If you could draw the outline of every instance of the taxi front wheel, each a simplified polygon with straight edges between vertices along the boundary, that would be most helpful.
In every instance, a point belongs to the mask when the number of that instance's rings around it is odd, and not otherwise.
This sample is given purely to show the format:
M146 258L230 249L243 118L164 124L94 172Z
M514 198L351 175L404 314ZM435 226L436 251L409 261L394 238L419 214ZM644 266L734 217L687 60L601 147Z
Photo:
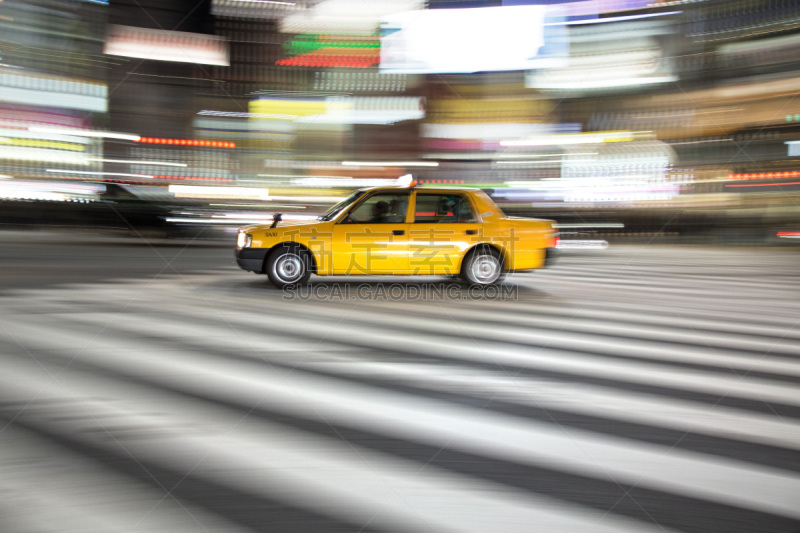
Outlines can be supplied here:
M266 270L268 278L272 284L279 288L301 285L306 283L310 277L311 271L311 259L309 253L305 250L297 246L285 246L276 250L268 257Z
M461 273L462 278L467 282L473 285L483 286L492 284L500 281L504 277L502 257L498 251L492 248L482 248L474 251L465 259Z

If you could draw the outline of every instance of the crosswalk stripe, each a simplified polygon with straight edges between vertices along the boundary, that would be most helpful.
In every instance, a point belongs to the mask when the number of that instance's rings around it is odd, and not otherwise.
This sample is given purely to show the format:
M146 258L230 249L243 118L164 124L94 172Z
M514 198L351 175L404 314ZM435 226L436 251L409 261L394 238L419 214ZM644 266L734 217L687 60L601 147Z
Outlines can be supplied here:
M675 398L669 399L582 384L554 383L548 380L534 379L517 376L489 375L485 372L467 369L399 362L383 363L353 359L302 363L298 367L324 370L336 374L387 378L393 381L410 381L431 390L452 390L490 400L501 400L544 409L555 409L601 417L673 428L682 431L699 433L800 450L800 424L719 406L707 407Z
M782 353L792 356L800 352L800 331L797 327L797 319L788 320L785 327L757 326L742 322L710 320L706 317L682 317L624 312L607 309L556 309L540 306L527 308L514 304L514 312L504 308L493 311L490 316L476 316L474 312L461 308L447 308L445 316L468 326L473 324L485 329L501 326L525 328L540 327L544 329L577 330L581 332L624 336L647 340L677 342L724 347L740 351L745 350L774 353ZM367 302L354 311L365 313L380 313L380 307L371 302ZM441 318L444 312L433 310L417 311L412 318L420 318L419 312L426 318ZM315 314L321 310L312 310Z
M718 310L713 313L690 313L686 310L670 307L659 313L651 306L611 303L600 306L589 302L581 308L556 308L522 302L514 302L514 311L509 311L503 302L480 302L482 308L492 314L475 317L475 307L441 305L443 302L414 302L392 301L392 312L411 319L417 313L434 318L450 318L482 324L502 325L517 325L527 327L537 324L557 329L579 329L602 334L604 328L626 333L620 322L634 325L626 332L656 339L661 332L679 341L735 347L794 355L800 339L800 324L797 313L778 313L762 320L759 314L752 311L737 313L728 308ZM380 301L359 301L357 307L350 302L339 304L328 301L326 307L348 315L358 310L385 314L380 307ZM178 303L182 305L191 301L207 310L210 316L214 315L215 302L192 294L182 293ZM274 303L282 305L281 312L288 311L316 313L318 309L310 310L307 302L282 301L278 297ZM101 291L106 299L124 298L135 304L135 294L129 289L112 288ZM264 309L250 298L244 303L254 312L263 313ZM88 297L94 289L90 286L75 289L86 292L87 301L99 301ZM37 305L46 305L47 299L37 295Z
M324 324L317 320L311 332L306 324L286 315L278 316L270 315L268 320L256 315L236 313L233 317L227 311L216 318L220 327L226 322L236 328L248 328L253 331L263 331L265 335L278 335L287 340L287 349L306 349L310 338L344 347L352 347L354 342L376 346L396 346L410 354L431 355L451 361L491 362L499 369L541 369L659 386L680 390L705 392L723 397L745 398L755 402L773 402L793 406L800 406L800 398L794 385L745 375L738 376L704 370L663 367L658 352L654 354L653 361L621 361L615 358L607 359L593 355L561 354L556 343L547 348L506 345L499 342L476 344L458 327L442 324L442 331L451 328L453 335L462 334L457 337L438 332L418 332L411 338L387 324L381 329L363 327L348 320L347 324L340 324L335 321ZM189 339L208 334L209 322L205 313L198 309L186 309L180 317L174 316L170 322L157 317L127 315L120 328L130 327L153 331L165 328L165 334L176 335L183 333L183 338ZM782 371L781 362L763 361L757 356L750 365L768 369L775 374ZM264 347L264 342L256 338L242 345L242 349L255 350ZM109 319L107 315L96 315L99 324L107 323ZM238 341L224 340L221 348ZM723 364L720 369L728 371ZM206 340L213 343L213 337Z
M386 365L344 357L345 344L341 348L344 353L330 364L309 362L297 358L292 353L308 347L308 340L289 335L281 340L281 349L288 357L279 358L270 354L270 361L283 360L285 364L305 368L348 368L347 372L378 373L384 370L389 378L413 378L417 381L430 382L433 389L449 380L458 384L461 389L479 395L487 392L491 398L512 398L542 407L565 408L565 403L569 404L568 410L644 423L648 422L687 431L696 431L791 448L800 447L800 436L797 425L777 420L772 416L765 416L719 406L705 406L695 403L631 392L609 391L608 387L562 383L553 386L546 380L532 380L523 376L505 375L491 375L462 367L454 377L451 370L436 373L438 367L427 365L416 367L396 362ZM156 334L168 334L173 338L188 342L201 337L208 350L234 351L257 354L262 343L260 337L249 338L250 334L231 339L205 324L192 319L186 322L175 316L172 322L138 314L127 314L125 321L107 326L117 332L127 331L132 334L143 331ZM82 313L80 320L100 324L107 322L107 315Z
M55 330L51 326L14 323L14 329L26 338L29 345L57 353L61 346L72 346L80 359L117 372L141 377L153 382L202 389L207 396L234 399L243 405L255 405L264 402L295 416L324 418L336 423L362 425L387 435L417 439L446 447L456 446L487 457L510 458L521 463L554 465L563 470L665 491L673 491L739 507L800 519L795 495L800 493L800 476L730 460L717 459L675 449L668 450L574 429L568 431L548 425L507 416L387 391L378 392L372 388L309 375L276 371L266 367L241 367L234 363L200 366L193 353L132 350L123 343L110 339L98 339L89 342L80 334ZM738 482L748 478L747 486Z
M552 489L559 483L579 489L599 481L635 497L653 498L676 510L684 500L693 517L685 522L672 516L660 530L655 516L614 507L600 523L609 531L707 531L697 513L708 506L711 517L736 516L751 524L800 524L800 469L792 456L800 447L800 397L797 393L800 304L787 297L782 279L716 277L710 268L672 272L670 262L637 261L620 268L604 268L605 257L522 276L518 300L376 301L287 301L283 292L250 283L230 291L205 290L219 278L218 271L185 278L67 286L55 291L21 290L0 297L0 345L16 364L30 356L59 374L59 400L79 399L94 420L118 419L111 432L138 451L133 454L188 473L192 456L178 457L180 446L212 458L193 476L209 478L222 472L229 487L242 486L272 502L274 486L241 472L274 467L280 457L296 493L279 500L328 515L335 523L389 529L452 531L531 530L516 524L541 524L545 531L594 531L606 508ZM33 409L19 417L22 427L108 450L108 445ZM0 375L0 398L17 401L42 389L42 380L24 381L37 367ZM399 489L421 512L382 502L391 495L374 489L376 471L387 488ZM252 428L230 430L221 452L207 438L249 412ZM373 436L339 450L334 433L350 429ZM425 456L410 453L419 444L451 462L432 460L423 477L415 476ZM175 446L162 453L149 444L145 427L154 428ZM681 446L670 431L698 434L710 447ZM489 475L491 468L525 471L531 482ZM354 482L349 491L329 481L344 471ZM575 415L548 420L534 412L541 409ZM119 518L110 513L93 517L113 528ZM115 429L128 422L144 424L128 435ZM535 480L544 470L556 477L549 487ZM307 480L302 468L319 471L326 480ZM437 502L462 513L457 518L435 508ZM651 439L635 434L648 428L663 437ZM490 524L485 511L508 518ZM358 456L341 466L339 452ZM477 461L487 466L485 473L466 466ZM333 434L309 423L322 419ZM756 262L742 270L756 275ZM757 457L776 451L771 461ZM605 420L616 430L597 427ZM467 489L467 501L454 497ZM265 453L254 462L243 457ZM149 301L158 292L158 309ZM579 296L583 306L570 308Z
M280 354L269 354L268 364L287 369L295 368L319 370L344 377L348 376L385 377L391 382L414 380L413 384L431 391L441 390L443 386L458 390L459 394L513 402L517 404L664 427L682 431L742 440L749 442L792 449L800 448L800 426L769 415L762 415L718 405L707 406L682 400L582 384L531 378L506 372L494 373L467 367L405 363L380 364L370 359L362 360L343 345L339 351L331 352L331 345L327 343L325 350L330 356L327 363L317 358L296 357L308 345L307 341L291 336L281 340ZM236 338L226 337L212 327L194 320L185 323L174 318L171 322L157 318L135 314L127 316L124 322L105 326L117 339L143 331L158 335L169 333L171 338L190 343L202 336L204 345L185 345L187 349L201 349L210 353L238 353L263 362L263 351L257 347L263 343L258 335L251 339L242 333ZM107 315L83 313L80 320L100 324L107 323ZM158 345L140 337L138 343L144 349L158 349Z
M743 368L747 371L760 371L791 376L800 376L800 361L765 359L764 354L794 355L800 352L800 345L779 344L775 341L759 342L733 338L729 342L721 337L681 334L625 325L614 325L526 319L524 326L510 323L481 327L476 316L459 322L445 321L433 323L427 318L406 316L401 327L444 335L463 336L476 340L512 343L610 355L617 354L667 362L699 363L722 368ZM398 327L396 318L354 308L348 314L348 321L357 320L390 329ZM304 314L310 317L336 318L342 316L335 311L315 310ZM754 355L740 353L746 349L754 351Z
M477 345L470 339L429 332L419 332L410 336L389 326L385 329L363 328L348 322L326 324L324 328L318 322L314 327L314 335L324 342L338 342L350 346L354 340L374 346L401 347L404 352L424 355L429 354L448 359L490 363L501 367L544 369L663 386L681 390L691 390L796 406L800 406L800 398L796 386L749 376L731 376L703 370L664 367L655 361L623 361L579 354L571 354L567 357L557 350L534 347L533 349L514 345ZM284 335L309 336L309 326L291 317L270 315L268 321L263 317L239 314L229 323ZM207 315L200 309L185 309L184 317L195 317L200 321ZM228 312L221 312L219 316L225 316Z
M176 502L164 488L155 488L120 475L74 452L70 452L31 432L15 427L5 427L0 433L0 491L5 495L0 502L0 530L7 532L35 531L45 533L62 533L66 531L108 533L144 533L160 531L201 531L225 533L243 533L247 531L233 523L190 504ZM19 465L35 465L36 475L32 474Z
M588 531L629 533L670 530L657 525L651 526L489 483L432 467L422 467L339 441L312 439L298 431L265 423L252 424L246 417L233 414L231 422L220 424L221 413L210 414L203 406L183 403L180 418L161 411L160 405L171 405L174 399L116 384L111 385L70 373L63 373L42 393L50 376L44 375L44 383L29 378L36 370L21 368L1 376L0 397L29 398L41 395L50 400L61 400L62 407L49 407L46 413L38 413L35 404L21 418L36 427L58 432L102 449L122 447L126 453L149 462L165 464L196 477L209 478L294 505L301 504L317 511L357 523L420 531L481 533L494 528L498 517L503 517L503 531L528 532L533 523L545 530L572 533ZM192 428L217 428L212 436Z

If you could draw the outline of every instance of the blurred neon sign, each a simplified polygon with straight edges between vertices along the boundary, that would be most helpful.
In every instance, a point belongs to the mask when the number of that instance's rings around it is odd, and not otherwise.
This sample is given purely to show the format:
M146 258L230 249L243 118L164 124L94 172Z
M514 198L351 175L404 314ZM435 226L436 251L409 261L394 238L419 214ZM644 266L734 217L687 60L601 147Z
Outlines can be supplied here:
M297 37L286 45L287 51L295 56L286 59L277 61L276 64L282 66L335 67L364 68L378 65L380 61L380 41L377 35L368 35L305 34Z

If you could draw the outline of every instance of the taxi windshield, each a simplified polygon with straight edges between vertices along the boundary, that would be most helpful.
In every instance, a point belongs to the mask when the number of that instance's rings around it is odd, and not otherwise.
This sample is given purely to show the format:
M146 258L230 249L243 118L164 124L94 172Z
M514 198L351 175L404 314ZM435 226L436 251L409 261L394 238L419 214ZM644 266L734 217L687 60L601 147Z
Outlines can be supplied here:
M344 200L336 204L318 217L318 220L323 221L329 221L336 217L341 212L357 200L366 191L356 191Z

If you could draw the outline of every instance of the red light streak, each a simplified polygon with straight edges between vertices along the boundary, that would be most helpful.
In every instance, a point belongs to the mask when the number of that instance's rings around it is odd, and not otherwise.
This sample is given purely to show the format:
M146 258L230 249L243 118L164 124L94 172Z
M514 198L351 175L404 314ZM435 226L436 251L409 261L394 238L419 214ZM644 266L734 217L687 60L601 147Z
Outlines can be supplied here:
M140 139L134 142L153 144L180 145L181 146L193 146L219 148L235 148L236 144L232 142L199 140L183 139L153 138L147 137L141 137Z
M770 179L793 178L800 177L800 171L785 171L783 172L756 173L736 174L728 174L727 179L738 180Z
M796 185L800 185L800 182L786 182L782 183L767 183L765 184L761 183L755 184L757 183L743 184L726 184L725 187L768 187L773 186Z
M378 65L380 62L380 50L356 49L351 51L338 48L324 48L311 53L303 54L282 60L276 61L276 65L284 66L316 67L320 68L333 67L366 68Z

